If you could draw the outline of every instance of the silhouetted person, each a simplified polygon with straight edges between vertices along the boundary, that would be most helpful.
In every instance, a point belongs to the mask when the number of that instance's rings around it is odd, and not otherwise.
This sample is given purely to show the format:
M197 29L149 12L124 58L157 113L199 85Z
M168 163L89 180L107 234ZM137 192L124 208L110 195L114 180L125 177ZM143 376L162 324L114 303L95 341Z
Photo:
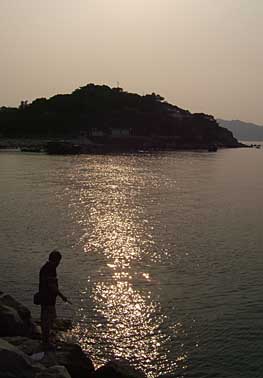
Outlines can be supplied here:
M54 321L56 318L56 300L57 296L61 297L63 301L67 302L67 299L59 290L56 270L62 258L61 252L54 250L49 254L49 259L40 270L39 279L39 289L41 309L41 318L42 338L44 347L48 349L53 347L50 338L50 332L52 328Z

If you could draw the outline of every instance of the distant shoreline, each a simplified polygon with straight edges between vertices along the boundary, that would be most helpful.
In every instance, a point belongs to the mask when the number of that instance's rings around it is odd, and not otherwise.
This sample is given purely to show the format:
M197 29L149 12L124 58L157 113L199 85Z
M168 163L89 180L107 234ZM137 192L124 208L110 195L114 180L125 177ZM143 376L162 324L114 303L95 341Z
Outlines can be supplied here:
M206 144L180 143L177 143L166 137L148 138L147 137L141 138L138 137L133 139L129 138L112 138L106 141L102 140L100 141L97 137L96 141L88 140L82 141L81 139L73 138L68 138L64 139L60 138L0 138L0 150L11 149L27 149L29 150L24 152L44 152L48 143L63 143L81 147L81 152L78 154L111 153L123 153L150 152L194 150L207 150L210 146ZM246 148L250 146L240 142L238 144L232 145L216 145L216 147L220 149L225 148Z

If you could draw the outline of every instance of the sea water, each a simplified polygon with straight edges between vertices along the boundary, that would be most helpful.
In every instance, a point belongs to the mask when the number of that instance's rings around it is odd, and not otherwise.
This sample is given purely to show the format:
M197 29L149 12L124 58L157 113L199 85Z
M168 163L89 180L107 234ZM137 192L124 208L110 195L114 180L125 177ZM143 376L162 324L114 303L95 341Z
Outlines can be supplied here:
M39 308L32 304L32 296L37 291L39 269L52 249L56 248L62 251L63 259L58 269L60 289L73 303L73 307L58 301L58 315L73 318L72 335L89 354L98 367L111 358L125 358L152 378L167 373L183 377L258 378L263 376L263 306L262 297L263 275L262 226L263 204L263 149L222 149L215 153L196 151L113 155L59 156L13 152L0 152L0 239L1 243L0 262L0 290L10 293L31 308L34 316L39 316Z

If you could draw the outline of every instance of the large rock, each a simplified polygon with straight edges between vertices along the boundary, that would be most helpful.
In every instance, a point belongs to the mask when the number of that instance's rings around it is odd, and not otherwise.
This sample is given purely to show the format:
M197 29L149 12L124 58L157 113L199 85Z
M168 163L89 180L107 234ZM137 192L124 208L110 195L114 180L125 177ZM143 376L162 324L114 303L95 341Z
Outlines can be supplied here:
M6 294L0 296L0 303L7 306L12 308L16 310L23 321L26 321L31 322L31 313L29 309L20 303L11 296Z
M31 318L31 314L29 310L9 295L2 294L0 297L0 337L7 336L28 336L33 334L35 327L34 323Z
M92 374L92 378L146 378L146 375L142 372L131 367L128 361L121 359L123 360L114 360L110 361L103 366L98 369Z
M19 349L21 351L29 356L33 355L31 354L39 353L43 351L42 343L38 340L20 336L16 336L14 337L3 337L2 339L8 342Z
M66 367L69 373L72 378L87 378L90 374L94 372L94 366L92 362L85 354L82 350L77 344L63 343L59 343L59 348L55 352L51 352L45 355L44 359L40 363L47 367L57 365L62 365Z
M69 373L72 378L87 378L90 374L94 372L94 367L92 362L85 354L79 346L75 344L60 342L58 346L57 350L46 353L43 359L39 361L42 365L48 368L53 366L60 365L65 366ZM40 341L35 339L31 339L26 337L6 337L4 339L19 349L20 351L25 353L29 356L43 351L43 349Z
M29 357L17 348L10 344L6 341L0 338L0 378L33 378L36 372Z
M13 336L20 335L25 333L24 324L22 320L18 314L16 310L10 307L6 306L0 304L0 336Z
M36 374L35 378L71 378L67 370L64 366L54 366L49 368L48 368Z

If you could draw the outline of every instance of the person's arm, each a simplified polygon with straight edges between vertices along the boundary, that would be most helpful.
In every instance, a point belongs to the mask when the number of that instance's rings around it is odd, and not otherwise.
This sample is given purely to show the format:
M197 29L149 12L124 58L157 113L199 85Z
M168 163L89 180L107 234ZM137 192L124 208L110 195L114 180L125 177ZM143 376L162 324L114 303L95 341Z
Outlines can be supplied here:
M64 302L68 302L67 296L66 298L58 289L57 294Z

